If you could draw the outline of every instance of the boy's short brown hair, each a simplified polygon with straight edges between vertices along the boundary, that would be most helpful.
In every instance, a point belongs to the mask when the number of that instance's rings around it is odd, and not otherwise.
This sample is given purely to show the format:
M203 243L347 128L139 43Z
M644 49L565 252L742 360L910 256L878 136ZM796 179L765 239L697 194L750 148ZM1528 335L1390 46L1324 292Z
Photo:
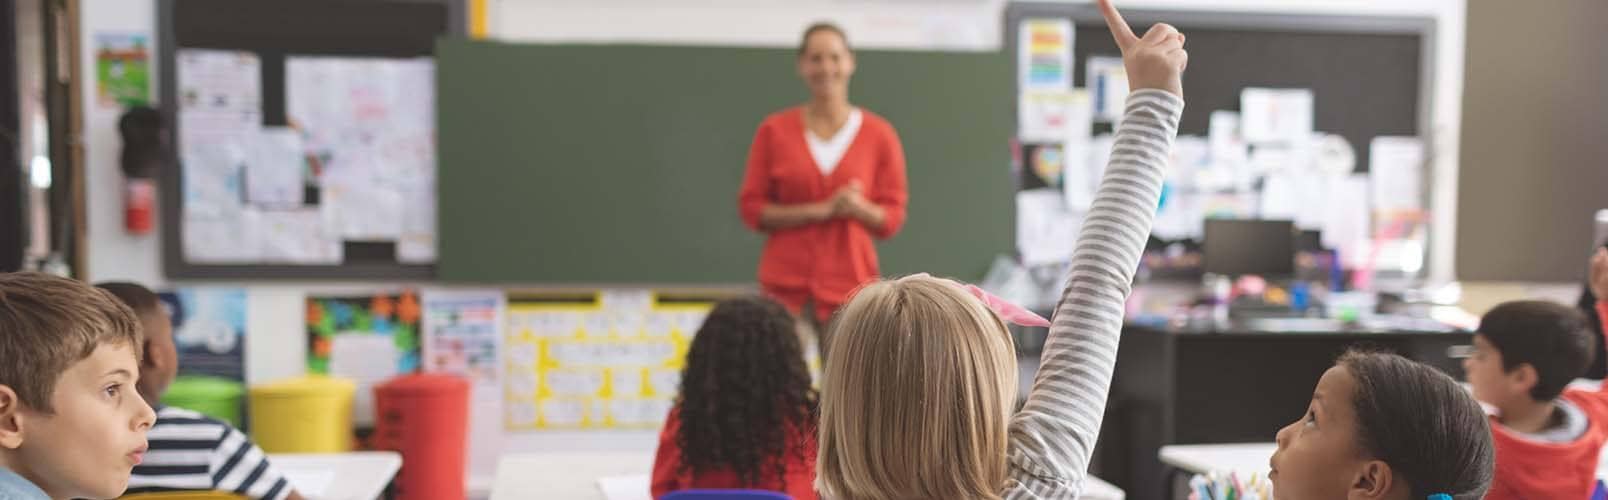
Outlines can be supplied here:
M1501 353L1504 370L1510 372L1526 362L1536 370L1538 380L1531 390L1531 397L1537 401L1551 401L1561 394L1571 381L1583 375L1592 358L1592 331L1584 314L1573 308L1553 302L1536 300L1519 300L1500 304L1484 315L1476 332Z
M21 401L36 411L51 413L51 396L57 381L70 365L91 355L102 344L128 344L139 358L143 341L138 320L133 311L109 293L78 281L37 272L14 273L0 273L0 384L10 387Z

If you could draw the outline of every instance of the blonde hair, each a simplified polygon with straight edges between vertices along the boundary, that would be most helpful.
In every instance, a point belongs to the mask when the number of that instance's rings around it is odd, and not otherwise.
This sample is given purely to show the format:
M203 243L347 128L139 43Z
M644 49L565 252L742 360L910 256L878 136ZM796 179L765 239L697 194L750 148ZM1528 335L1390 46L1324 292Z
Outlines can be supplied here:
M998 498L1007 480L1007 424L1018 389L1015 350L1004 322L980 301L949 280L918 275L865 285L840 312L823 378L817 485L823 496L837 499Z

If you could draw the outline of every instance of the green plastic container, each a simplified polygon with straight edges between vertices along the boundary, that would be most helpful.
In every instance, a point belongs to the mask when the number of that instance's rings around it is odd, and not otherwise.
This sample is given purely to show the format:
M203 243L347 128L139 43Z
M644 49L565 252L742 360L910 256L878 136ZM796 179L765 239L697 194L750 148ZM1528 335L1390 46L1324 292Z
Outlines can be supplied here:
M245 389L242 383L218 377L188 375L177 377L169 387L162 400L162 404L195 411L227 422L238 429L241 423L240 412L242 399Z

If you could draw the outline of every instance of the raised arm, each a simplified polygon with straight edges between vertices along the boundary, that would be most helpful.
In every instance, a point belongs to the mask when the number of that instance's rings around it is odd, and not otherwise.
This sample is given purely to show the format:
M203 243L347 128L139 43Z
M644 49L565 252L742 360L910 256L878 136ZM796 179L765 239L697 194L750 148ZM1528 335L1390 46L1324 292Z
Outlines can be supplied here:
M1123 56L1132 89L1121 124L1117 127L1112 154L1076 244L1069 281L1056 310L1034 384L1024 409L1013 417L1010 429L1012 478L1016 483L1007 493L1007 498L1068 498L1080 492L1100 427L1115 362L1125 302L1155 215L1167 160L1182 109L1181 74L1187 62L1183 35L1164 23L1155 25L1142 38L1135 35L1108 0L1100 0L1100 5Z

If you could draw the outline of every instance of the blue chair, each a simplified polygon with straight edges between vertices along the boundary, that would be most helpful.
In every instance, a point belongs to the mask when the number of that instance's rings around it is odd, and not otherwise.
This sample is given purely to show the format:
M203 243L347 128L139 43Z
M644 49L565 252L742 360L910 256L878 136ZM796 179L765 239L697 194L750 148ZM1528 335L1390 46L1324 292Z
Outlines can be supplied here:
M659 498L659 500L794 500L790 495L772 491L740 489L695 489L669 493Z

